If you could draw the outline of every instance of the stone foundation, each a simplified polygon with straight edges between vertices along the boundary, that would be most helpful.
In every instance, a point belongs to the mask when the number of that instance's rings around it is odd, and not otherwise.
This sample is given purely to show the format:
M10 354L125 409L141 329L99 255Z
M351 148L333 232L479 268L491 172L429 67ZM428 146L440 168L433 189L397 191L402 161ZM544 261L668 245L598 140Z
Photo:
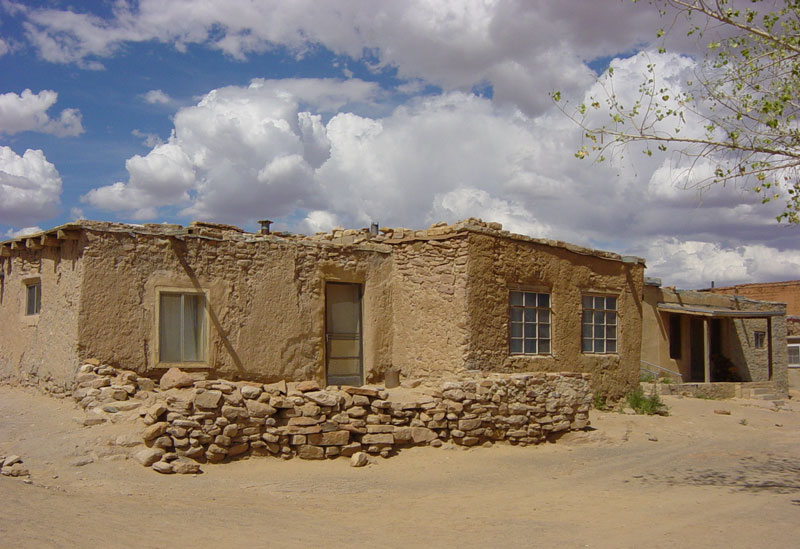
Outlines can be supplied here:
M586 427L592 396L586 373L479 374L426 387L386 389L378 386L320 388L315 381L265 384L216 380L196 380L180 370L169 370L157 387L154 381L129 371L121 371L108 366L85 364L77 377L73 397L90 412L90 420L123 412L138 413L146 425L142 436L148 448L137 454L137 459L161 472L197 471L189 462L213 463L251 454L319 459L347 456L362 451L387 457L404 447L422 445L441 446L445 441L468 447L502 441L521 445L536 444L570 430Z

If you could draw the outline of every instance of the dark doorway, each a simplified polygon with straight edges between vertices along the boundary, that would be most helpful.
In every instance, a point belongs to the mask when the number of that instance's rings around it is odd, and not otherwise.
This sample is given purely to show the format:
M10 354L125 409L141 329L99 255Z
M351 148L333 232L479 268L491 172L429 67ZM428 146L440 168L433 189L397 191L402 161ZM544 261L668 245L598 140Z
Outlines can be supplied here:
M705 381L705 376L704 355L705 351L704 338L704 321L700 318L692 317L690 321L690 382L701 382Z

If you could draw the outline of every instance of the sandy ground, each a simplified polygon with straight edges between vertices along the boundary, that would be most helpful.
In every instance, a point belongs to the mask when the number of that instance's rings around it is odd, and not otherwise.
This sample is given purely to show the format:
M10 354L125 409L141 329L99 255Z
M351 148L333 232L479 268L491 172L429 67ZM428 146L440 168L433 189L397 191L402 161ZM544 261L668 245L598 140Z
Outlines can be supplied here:
M800 547L800 410L798 394L789 404L794 410L772 411L755 401L719 401L666 397L672 415L648 417L592 412L593 430L568 434L556 443L524 448L505 445L467 450L455 447L409 449L388 460L378 459L364 469L350 468L346 459L324 462L255 458L230 464L203 466L204 474L193 476L162 476L126 457L124 450L108 444L122 434L136 433L141 427L130 422L82 428L74 419L84 414L72 402L48 397L28 389L0 386L0 454L20 454L31 473L31 485L17 478L0 477L0 547L299 547L406 546L643 547Z

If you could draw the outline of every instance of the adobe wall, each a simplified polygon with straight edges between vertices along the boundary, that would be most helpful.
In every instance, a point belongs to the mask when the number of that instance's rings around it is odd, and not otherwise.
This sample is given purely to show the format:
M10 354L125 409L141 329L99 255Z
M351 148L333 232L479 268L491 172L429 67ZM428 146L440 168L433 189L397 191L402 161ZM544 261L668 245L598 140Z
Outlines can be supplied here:
M58 393L70 387L72 377L78 366L76 306L80 301L80 284L82 265L80 261L81 245L73 240L63 240L57 245L35 249L25 248L25 241L20 241L22 247L12 251L11 256L0 258L0 316L2 322L0 329L0 380L19 382L35 377L48 389ZM41 309L38 315L26 315L26 281L41 281Z
M538 371L573 371L590 373L594 392L614 398L621 397L638 384L641 341L643 263L629 263L536 242L471 233L469 238L468 301L469 330L471 334L468 361L475 369L505 372ZM509 289L543 290L551 294L552 329L551 356L509 355ZM581 298L586 292L618 296L618 351L610 354L590 354L581 352Z
M392 320L394 344L392 351L392 363L406 378L422 378L441 377L464 371L470 335L465 304L467 299L467 281L468 246L466 235L444 240L418 240L393 245L393 260L395 267L392 283L394 306Z
M363 284L363 349L366 380L382 377L391 355L391 333L385 319L391 318L391 265L386 251L317 243L311 244L270 236L231 238L170 237L159 235L86 231L88 241L85 256L84 299L80 314L81 357L95 357L107 363L150 375L158 375L164 365L157 364L156 302L159 288L201 289L207 292L208 314L208 343L207 358L210 376L270 382L280 379L325 381L324 346L324 282L337 281Z

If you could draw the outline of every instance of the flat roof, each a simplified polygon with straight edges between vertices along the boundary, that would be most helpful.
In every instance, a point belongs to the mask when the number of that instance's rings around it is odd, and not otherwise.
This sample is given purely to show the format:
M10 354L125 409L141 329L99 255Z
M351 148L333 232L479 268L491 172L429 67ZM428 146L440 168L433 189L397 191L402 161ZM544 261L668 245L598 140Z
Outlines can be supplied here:
M723 318L763 318L779 316L783 316L785 312L781 310L763 311L747 311L730 309L718 307L695 305L683 305L675 303L659 303L656 308L660 311L697 316Z

